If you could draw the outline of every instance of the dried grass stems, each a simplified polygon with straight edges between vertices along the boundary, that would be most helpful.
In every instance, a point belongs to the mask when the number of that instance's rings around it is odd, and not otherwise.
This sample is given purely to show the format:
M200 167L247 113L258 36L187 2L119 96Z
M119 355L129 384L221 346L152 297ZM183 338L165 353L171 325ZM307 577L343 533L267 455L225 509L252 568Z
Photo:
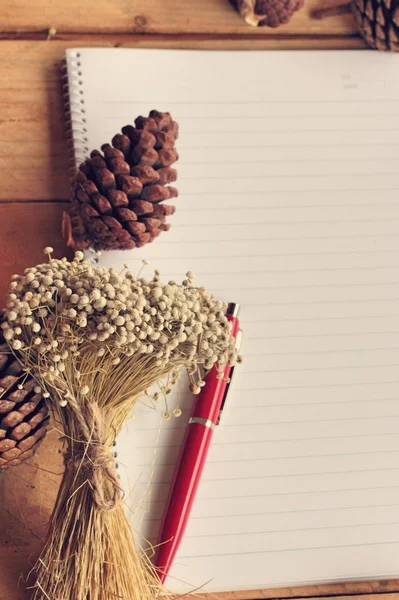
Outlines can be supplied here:
M78 251L72 261L51 259L51 248L46 248L49 261L26 270L23 276L13 276L2 328L10 347L17 352L25 370L39 381L62 424L66 444L65 471L52 517L44 550L34 569L36 580L33 595L34 600L108 600L119 598L126 600L153 600L159 592L159 581L144 551L136 546L121 504L122 495L114 464L111 445L136 400L155 383L168 379L173 386L183 368L188 370L192 390L197 394L204 383L200 374L216 365L222 377L225 364L235 362L236 357L230 324L225 315L226 305L207 295L205 290L194 286L191 272L180 286L172 281L164 285L157 270L151 280L135 276L125 267L122 273L102 267L95 267ZM169 384L160 386L163 394L171 392Z

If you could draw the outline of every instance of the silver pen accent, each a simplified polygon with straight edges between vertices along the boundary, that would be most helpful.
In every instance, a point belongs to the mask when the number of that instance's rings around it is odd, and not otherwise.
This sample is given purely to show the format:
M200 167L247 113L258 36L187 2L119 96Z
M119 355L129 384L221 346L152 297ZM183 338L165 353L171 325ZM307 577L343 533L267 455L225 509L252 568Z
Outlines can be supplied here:
M216 426L216 424L212 421L210 419L206 419L201 417L190 417L189 421L187 422L190 424L200 424L213 430Z

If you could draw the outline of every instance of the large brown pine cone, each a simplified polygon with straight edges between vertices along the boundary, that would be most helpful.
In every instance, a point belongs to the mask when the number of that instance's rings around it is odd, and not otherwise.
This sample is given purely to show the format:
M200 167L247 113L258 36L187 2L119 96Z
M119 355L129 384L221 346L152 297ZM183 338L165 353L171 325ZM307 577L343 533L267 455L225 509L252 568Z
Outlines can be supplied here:
M371 47L384 51L399 51L399 0L354 0L352 4L354 16L359 28L360 32L366 41Z
M249 25L256 26L266 26L274 28L278 27L283 24L287 23L295 12L303 6L305 0L230 0L231 3Z
M49 418L46 402L34 379L26 374L5 341L0 328L0 472L12 466L16 466L25 460L31 457L45 436Z
M112 249L129 249L142 246L154 240L161 232L169 229L170 225L165 222L167 217L175 212L175 206L161 203L178 195L177 189L169 185L177 179L177 171L170 166L178 159L175 143L178 133L178 127L169 114L151 110L148 118L140 117L135 120L135 127L128 125L122 128L122 134L115 135L111 144L106 144L101 147L103 154L96 150L91 153L91 157L81 165L75 180L71 216L72 235L75 247L82 249L91 247L97 250Z

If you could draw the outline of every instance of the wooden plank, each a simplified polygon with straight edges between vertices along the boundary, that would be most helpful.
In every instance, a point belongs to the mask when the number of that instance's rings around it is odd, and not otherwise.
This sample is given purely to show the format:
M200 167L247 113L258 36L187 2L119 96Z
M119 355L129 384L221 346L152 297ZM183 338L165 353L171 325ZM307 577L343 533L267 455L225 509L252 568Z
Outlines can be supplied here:
M316 600L322 598L335 598L341 600L354 600L354 598L360 598L363 600L399 600L398 584L398 580L391 580L389 581L353 582L342 584L333 584L324 586L314 585L302 587L282 588L278 588L263 590L217 593L218 600L284 600L288 599L293 600L299 600L305 598L308 600ZM188 597L199 600L211 600L211 594L197 594ZM371 593L374 587L376 589L376 593ZM380 594L384 594L383 599ZM389 593L390 588L393 592Z
M69 195L68 154L64 130L63 104L61 83L60 64L67 48L73 46L103 46L218 49L335 48L354 48L365 47L359 38L289 36L284 38L215 38L207 36L183 36L179 37L151 36L70 36L66 39L39 42L29 41L0 41L0 140L0 170L3 175L0 190L0 201L68 199Z
M28 45L14 42L11 46L3 41L0 53L0 136L2 142L0 148L0 169L3 175L0 196L0 200L46 200L56 198L68 198L69 193L68 172L68 157L64 134L63 109L59 63L63 51L58 52L46 44L32 43Z
M67 252L61 236L61 217L65 205L58 203L18 203L0 203L0 228L1 232L0 239L0 307L4 306L6 290L8 289L10 278L13 273L21 273L27 267L42 262L45 258L42 251L45 246L52 246L55 250L54 257L61 257Z
M95 4L90 0L70 0L66 2L43 0L3 0L0 7L0 15L1 31L13 31L26 32L47 30L50 26L62 33L129 33L198 34L242 34L265 37L276 34L276 30L268 28L254 28L247 25L233 8L227 0L163 0L114 0L110 2L106 0L97 0ZM314 8L320 8L321 0L307 0L304 7L294 15L291 22L277 30L277 34L350 34L355 32L356 28L351 15L334 16L325 20L315 20L310 17ZM334 4L334 0L329 0L328 4Z
M26 578L41 550L50 514L53 506L63 470L61 450L60 434L54 430L48 433L36 455L21 466L6 471L0 477L0 600L28 600L31 596L31 592L24 591Z

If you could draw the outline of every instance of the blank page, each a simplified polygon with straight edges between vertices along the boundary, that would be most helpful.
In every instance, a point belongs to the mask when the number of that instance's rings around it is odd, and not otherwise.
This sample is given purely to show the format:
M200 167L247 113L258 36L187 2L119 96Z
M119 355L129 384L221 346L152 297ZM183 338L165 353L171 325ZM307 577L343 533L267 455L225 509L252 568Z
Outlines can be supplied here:
M122 268L125 262L137 273L144 258L150 262L147 272L159 267L164 278L181 280L188 269L195 273L197 283L224 300L241 303L244 363L237 368L223 421L217 430L189 525L168 585L179 590L204 585L206 591L235 590L399 575L399 370L399 159L399 56L369 52L209 52L84 49L68 51L70 63L80 52L81 89L84 100L88 149L99 148L126 124L153 108L170 112L180 125L177 212L170 220L173 228L142 250L103 253L101 264ZM172 397L170 409L179 402L184 416L162 421L163 403L155 410L142 402L118 439L118 460L129 507L137 509L131 522L144 538L154 543L192 400L183 387Z

